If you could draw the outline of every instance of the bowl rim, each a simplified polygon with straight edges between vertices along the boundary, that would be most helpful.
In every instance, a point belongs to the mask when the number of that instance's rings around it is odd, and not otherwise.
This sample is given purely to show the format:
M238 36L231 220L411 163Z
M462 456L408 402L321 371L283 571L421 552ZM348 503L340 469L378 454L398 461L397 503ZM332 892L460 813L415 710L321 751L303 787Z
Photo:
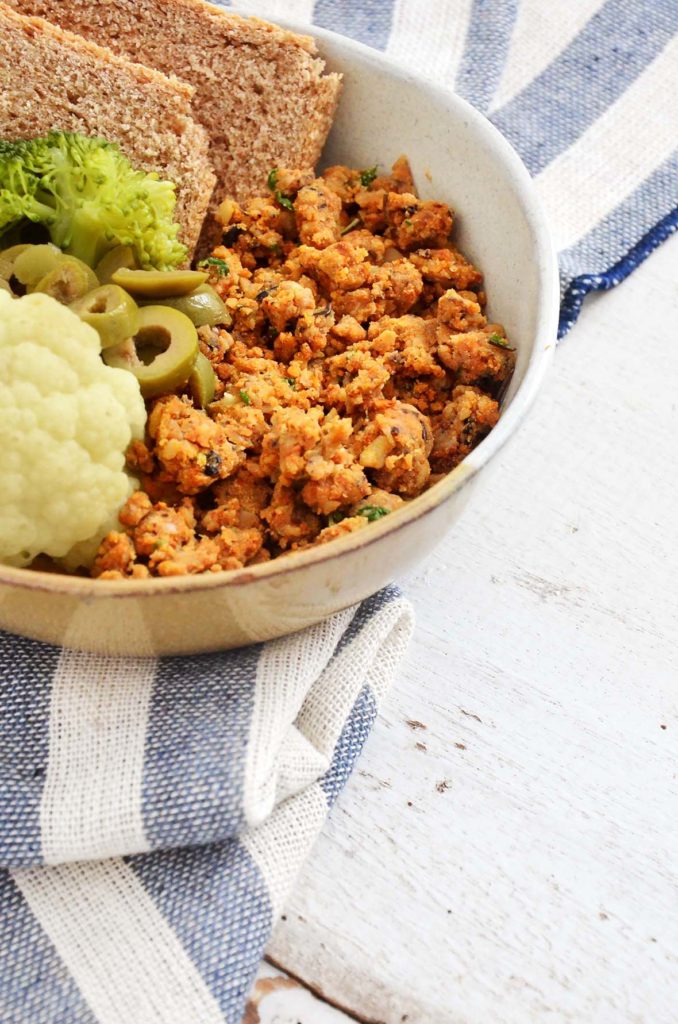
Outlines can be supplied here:
M159 597L221 587L241 586L303 570L308 566L326 563L377 542L386 534L396 533L458 493L505 444L523 422L541 387L555 350L560 295L557 257L541 202L529 173L511 144L486 117L453 91L401 65L381 52L335 32L279 17L275 23L303 35L310 36L318 42L321 56L323 39L398 80L416 85L427 95L456 109L460 117L474 124L485 136L489 150L511 180L533 234L535 249L533 253L539 269L536 337L523 380L497 424L461 464L420 495L410 501L394 515L385 517L363 529L336 539L329 543L290 553L260 564L240 569L173 577L151 577L142 579L106 580L0 565L0 585L32 591L47 591L78 599L132 599L140 596Z

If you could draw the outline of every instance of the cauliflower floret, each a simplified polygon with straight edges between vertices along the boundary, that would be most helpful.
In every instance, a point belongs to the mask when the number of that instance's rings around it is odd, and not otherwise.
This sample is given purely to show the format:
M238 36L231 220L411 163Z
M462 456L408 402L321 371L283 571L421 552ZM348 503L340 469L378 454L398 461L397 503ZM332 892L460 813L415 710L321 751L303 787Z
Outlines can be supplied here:
M75 547L93 552L94 546L81 543L102 535L133 488L125 470L125 450L132 439L142 437L147 414L136 378L125 370L109 368L101 361L99 335L67 308L45 294L34 294L16 299L0 291L0 557L0 561L17 566L28 565L39 552L61 559Z

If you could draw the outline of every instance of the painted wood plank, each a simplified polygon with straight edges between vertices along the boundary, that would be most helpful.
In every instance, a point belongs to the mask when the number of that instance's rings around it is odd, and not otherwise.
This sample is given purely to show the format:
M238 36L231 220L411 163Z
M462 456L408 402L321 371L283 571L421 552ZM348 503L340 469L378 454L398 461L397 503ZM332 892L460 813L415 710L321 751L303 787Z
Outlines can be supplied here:
M248 1001L242 1024L349 1024L352 1019L319 999L299 982L266 962L260 968L253 990Z
M488 476L464 519L405 586L418 608L418 630L406 664L347 791L341 797L269 948L276 961L358 1016L392 1024L522 1024L528 1021L599 1024L675 1024L678 1001L678 768L678 459L678 309L678 237L667 243L618 290L590 301L581 321L558 354L555 370L534 414Z

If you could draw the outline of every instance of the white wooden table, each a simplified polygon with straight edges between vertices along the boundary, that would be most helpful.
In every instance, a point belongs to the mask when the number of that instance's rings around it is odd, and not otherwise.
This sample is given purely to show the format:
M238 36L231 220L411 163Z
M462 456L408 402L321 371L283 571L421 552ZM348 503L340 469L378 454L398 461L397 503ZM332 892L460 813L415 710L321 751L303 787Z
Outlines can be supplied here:
M417 608L418 629L406 663L346 791L341 796L270 944L269 958L290 976L265 966L248 1011L247 1024L345 1024L349 1020L403 1024L675 1024L678 1019L678 297L678 236L657 252L618 290L589 300L583 316L561 349L543 397L458 526L422 568L403 584Z

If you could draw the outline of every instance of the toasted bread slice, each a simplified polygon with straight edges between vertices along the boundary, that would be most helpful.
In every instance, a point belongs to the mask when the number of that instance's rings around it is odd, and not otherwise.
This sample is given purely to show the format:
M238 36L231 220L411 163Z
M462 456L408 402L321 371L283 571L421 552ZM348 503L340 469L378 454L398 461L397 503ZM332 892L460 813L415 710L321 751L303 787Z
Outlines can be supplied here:
M210 164L206 132L191 116L192 87L128 60L42 19L23 16L0 2L0 138L12 139L38 137L53 129L75 131L117 142L136 168L158 172L177 184L176 218L181 227L180 236L191 252L197 241L216 179Z
M340 91L340 75L324 73L324 62L317 57L315 42L255 18L245 18L198 0L9 0L21 12L46 18L133 60L176 75L194 86L193 114L207 129L211 142L211 158L218 177L215 205L227 194L240 199L265 192L268 172L274 166L312 168L318 159L328 133Z

